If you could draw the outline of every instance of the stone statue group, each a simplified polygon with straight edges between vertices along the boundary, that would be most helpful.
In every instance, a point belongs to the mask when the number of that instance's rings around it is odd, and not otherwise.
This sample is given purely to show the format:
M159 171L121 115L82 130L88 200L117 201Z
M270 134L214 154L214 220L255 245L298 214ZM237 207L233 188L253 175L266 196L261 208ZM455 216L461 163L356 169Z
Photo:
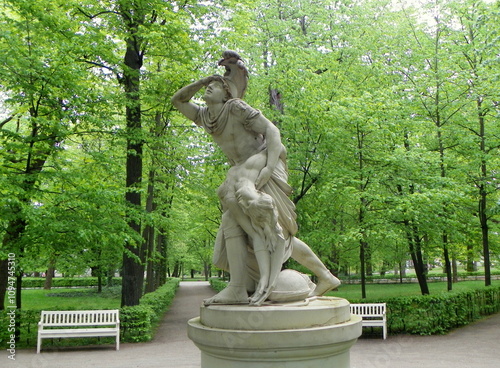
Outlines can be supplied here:
M172 103L183 115L205 129L224 153L230 165L226 178L217 191L223 210L221 224L216 238L214 252L214 265L231 273L230 281L227 287L215 296L204 301L204 305L219 304L247 304L259 306L272 296L282 284L286 284L291 273L283 273L282 265L290 256L317 276L317 286L309 282L308 296L319 296L339 286L340 282L325 266L307 244L295 237L297 230L295 207L290 199L291 189L287 182L286 148L282 145L279 129L258 110L252 107L243 100L248 80L247 69L239 55L233 51L226 51L218 64L226 69L224 75L214 75L203 78L178 90L172 98ZM206 106L201 106L191 101L192 97L202 88L206 88L203 96ZM294 290L283 290L290 295L294 295Z

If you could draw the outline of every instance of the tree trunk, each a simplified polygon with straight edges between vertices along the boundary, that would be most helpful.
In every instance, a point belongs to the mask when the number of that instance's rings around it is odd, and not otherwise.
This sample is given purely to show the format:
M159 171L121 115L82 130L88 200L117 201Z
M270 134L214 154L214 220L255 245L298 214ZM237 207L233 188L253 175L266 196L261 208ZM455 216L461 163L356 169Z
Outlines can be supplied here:
M99 270L97 278L98 289L97 290L98 293L102 293L103 280L102 273L101 269L99 267Z
M408 220L405 220L406 232L409 245L409 249L410 253L412 259L422 295L428 295L429 293L425 272L425 267L422 254L421 247L421 241L416 230L414 226L412 226Z
M403 278L406 274L406 262L400 262L399 265L399 279L401 285L403 282Z
M140 94L140 70L143 63L142 40L138 32L140 26L144 21L144 16L139 9L135 9L133 3L124 2L120 11L128 32L126 40L126 50L124 60L125 64L122 81L125 93L126 103L127 146L126 165L126 184L127 190L125 198L130 210L135 211L141 211L141 197L140 190L142 179L142 165L143 145ZM137 240L136 244L130 241L125 244L123 257L122 298L121 303L122 307L138 305L142 295L144 274L144 244L143 240ZM137 239L141 238L141 225L137 215L130 215L128 222L129 226L137 235ZM126 5L130 5L130 9L125 9Z
M479 215L481 228L482 237L483 255L484 268L485 276L485 286L491 286L491 269L490 265L489 242L489 230L488 221L486 213L486 199L487 195L484 189L484 185L480 185Z
M467 252L466 271L469 272L473 272L476 270L475 269L474 248L472 242L469 242L467 245Z
M367 243L365 243L365 252L364 250L365 256L365 267L366 275L369 276L373 276L373 270L372 253L370 245Z
M156 243L157 245L157 250L160 255L160 260L158 263L158 268L156 274L158 288L166 283L167 273L168 272L167 267L167 249L165 236L160 232L158 232Z
M457 261L453 256L452 258L452 267L453 283L457 283L458 281L458 268Z
M18 217L9 223L3 239L3 249L7 249L10 250L16 247L16 244L20 239L26 228L26 221L22 218ZM19 247L17 252L13 252L16 256L16 307L21 310L21 298L22 276L22 270L18 267L23 254L23 248ZM6 288L3 288L0 292L0 303L3 304L5 299ZM8 267L6 267L1 271L5 272L4 277L7 281L9 276L8 271ZM16 326L16 336L18 336L18 330ZM17 215L21 217L20 210ZM5 265L8 265L7 261Z
M146 255L146 287L145 292L152 292L156 289L155 280L155 230L153 226L149 224L147 224L144 230L145 247L147 252ZM154 203L154 187L155 173L154 169L150 169L148 177L148 186L147 193L148 195L146 203L146 212L149 214L153 212L155 208Z
M491 270L489 244L489 229L487 211L487 199L488 195L486 186L488 181L487 168L487 161L483 158L481 162L481 175L479 187L479 199L478 214L480 222L482 236L483 256L485 276L485 286L491 286ZM484 113L482 110L482 99L478 97L477 103L479 127L480 145L480 150L484 158L488 153L486 147L485 124Z
M211 264L209 262L205 262L205 260L203 264L204 270L205 281L208 281L210 276L211 276L210 274L211 268Z
M453 283L452 274L451 263L449 255L447 234L443 234L442 236L443 248L443 253L445 266L445 270L447 279L447 291L451 291L452 289L452 281Z
M156 291L157 286L155 282L155 244L154 228L148 224L145 229L145 237L147 253L146 262L146 284L145 293Z
M106 283L107 287L112 287L113 285L114 269L113 271L110 267L107 272L106 278L107 282Z
M176 260L174 264L174 268L172 272L172 277L176 278L180 277L181 271L181 262Z
M359 255L360 259L360 267L361 283L362 299L366 299L366 255L368 244L364 238L365 236L363 227L364 225L365 216L366 202L365 198L360 198L360 207L358 217L358 223L361 228L360 251Z
M360 267L361 285L362 299L366 299L366 279L365 260L365 256L366 242L362 240L360 240Z
M425 273L426 269L423 258L421 241L417 226L407 219L404 219L403 222L407 238L409 248L409 252L414 265L414 267L422 295L429 295L429 290ZM405 133L405 141L404 139L405 148L409 151L410 149L408 136ZM401 185L397 185L398 194L403 195L403 189ZM411 183L409 189L410 194L414 194L414 187Z
M56 261L55 256L51 255L46 273L44 285L44 289L46 290L50 290L52 286L52 280L55 275L55 269Z

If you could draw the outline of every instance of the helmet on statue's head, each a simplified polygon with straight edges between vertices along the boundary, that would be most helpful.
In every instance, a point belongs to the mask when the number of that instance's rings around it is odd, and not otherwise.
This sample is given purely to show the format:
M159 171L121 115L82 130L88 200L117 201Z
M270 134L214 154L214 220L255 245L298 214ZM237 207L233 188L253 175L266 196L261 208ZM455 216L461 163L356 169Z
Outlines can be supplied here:
M223 77L228 83L230 85L233 96L233 98L243 98L247 87L248 81L248 71L243 61L237 52L228 50L223 53L222 58L218 61L218 65L225 67L226 71Z

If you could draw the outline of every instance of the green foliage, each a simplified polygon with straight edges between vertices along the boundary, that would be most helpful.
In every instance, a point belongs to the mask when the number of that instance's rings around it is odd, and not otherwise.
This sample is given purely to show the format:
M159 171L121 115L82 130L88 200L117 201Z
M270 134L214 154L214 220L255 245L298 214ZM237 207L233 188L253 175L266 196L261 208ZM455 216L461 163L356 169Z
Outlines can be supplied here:
M120 316L122 335L122 341L127 342L141 342L150 341L153 336L153 321L157 318L152 308L147 305L139 305L124 307L120 310Z
M122 335L122 341L127 342L142 342L151 340L160 319L171 304L180 281L179 279L171 279L164 285L153 292L144 295L140 300L140 304L136 306L123 307L120 312Z
M98 277L63 277L61 278L52 278L52 287L98 287ZM26 277L23 280L23 288L44 288L45 279L44 278ZM112 284L107 286L121 286L121 278L117 277L112 277Z
M17 344L18 347L36 347L37 325L40 319L41 310L107 309L119 307L109 306L108 297L113 305L119 305L120 296L116 293L100 295L95 291L71 289L65 289L56 291L38 290L46 301L41 300L39 296L33 296L33 302L26 301L29 308L17 312L16 320L20 321L21 339ZM146 294L142 297L138 306L120 308L121 334L121 342L142 342L151 340L154 335L157 326L161 318L172 302L179 284L179 279L170 279L167 283L154 292ZM0 312L0 343L6 342L10 335L8 328L10 321L8 310ZM63 344L78 345L98 342L101 340L75 339L67 341L62 340L52 344ZM79 299L89 303L82 308L82 303ZM45 302L51 307L39 307ZM49 304L50 298L54 300L55 305ZM100 343L107 343L108 340L103 339ZM102 302L98 301L102 297Z
M211 286L215 291L219 292L226 288L227 286L227 282L219 279L213 278L212 277L209 281L209 282Z
M471 0L449 1L416 6L412 3L373 0L338 2L263 1L195 2L136 1L56 0L5 0L0 7L0 44L6 52L0 55L0 165L0 257L15 251L19 271L46 271L49 265L70 276L91 268L103 275L120 268L124 242L143 244L142 234L129 231L129 220L151 227L156 242L144 257L153 269L209 269L211 249L221 215L215 190L224 179L225 160L204 132L174 112L169 100L175 90L202 75L224 72L215 65L223 49L235 49L243 55L251 76L246 100L279 125L288 152L289 180L294 189L301 238L307 242L330 269L339 274L359 273L359 243L366 242L368 264L374 271L402 266L409 258L409 227L421 244L429 263L442 257L445 232L452 258L463 264L484 259L481 245L486 233L489 238L492 262L500 261L497 171L499 164L498 83L498 12L495 4ZM127 101L123 89L123 56L131 31L120 15L135 5L134 15L144 17L137 30L143 58L140 75L141 131L125 131ZM142 182L134 190L144 198L143 205L128 209L124 204L126 139L144 142ZM482 210L490 229L482 232L477 216ZM478 207L478 195L486 200ZM279 100L270 101L272 91Z
M406 333L424 335L443 334L455 328L471 323L479 318L500 312L500 286L493 286L474 290L451 293L441 293L437 295L395 297L391 298L371 298L369 303L383 302L387 303L387 325L391 334L402 334ZM363 303L363 300L349 299L353 303Z
M20 340L17 344L18 348L36 346L38 325L41 310L66 310L89 309L118 309L120 302L120 296L115 293L109 294L106 290L100 294L94 289L61 289L56 290L24 289L22 292L23 303L24 309L16 311L16 319L20 324ZM5 310L0 312L0 324L1 328L0 337L1 343L5 342L4 338L8 338L10 334L7 327L10 322L8 314L9 310ZM84 344L89 342L94 343L101 341L96 339L91 340L81 339L75 339L75 341L63 341L68 339L64 339L60 341L52 341L55 345L66 344ZM102 342L109 341L104 339Z
M116 294L120 289L116 287L110 288L104 288L100 294L95 288L89 288L81 289L73 287L69 289L61 288L49 290L39 289L22 289L22 302L23 310L38 310L42 309L51 310L55 310L94 309L117 309L120 305L120 296Z
M179 279L172 279L164 285L153 292L145 294L140 300L140 305L151 307L158 319L165 312L172 302L179 285Z
M479 318L500 312L500 286L496 286L488 287L483 286L472 290L466 290L450 293L442 291L437 296L420 296L410 295L398 297L387 297L389 296L370 298L369 300L352 297L347 298L352 303L372 303L383 302L387 303L387 323L390 334L415 334L426 335L446 333L452 329L471 323ZM377 287L376 294L399 295L406 293L400 287L413 286L408 293L417 294L416 284L402 284L389 285L372 285ZM222 290L227 286L226 282L215 278L210 280L211 287L218 292ZM331 292L327 295L338 297L344 297L345 289L351 287L343 285L340 292ZM359 284L355 289L359 296Z
M40 320L40 310L21 310L23 311L16 310L15 321L20 322L21 340L15 344L19 348L31 346L36 346L37 340L38 323ZM0 333L0 343L4 345L9 341L10 335L14 333L10 330L11 326L11 322L14 322L6 310L0 312L0 324L1 328Z

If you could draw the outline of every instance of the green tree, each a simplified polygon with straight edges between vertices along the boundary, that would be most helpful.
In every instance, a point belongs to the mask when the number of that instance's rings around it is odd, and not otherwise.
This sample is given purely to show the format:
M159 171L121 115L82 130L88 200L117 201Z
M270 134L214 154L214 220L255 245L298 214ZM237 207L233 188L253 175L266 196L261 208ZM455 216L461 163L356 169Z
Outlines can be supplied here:
M469 161L470 167L469 178L470 182L477 191L476 197L478 202L477 215L480 224L483 255L483 261L485 269L485 286L491 285L491 273L490 240L492 217L496 215L494 210L498 197L498 187L495 183L498 163L497 157L500 144L498 137L498 103L499 94L495 82L499 78L498 67L498 57L490 50L499 49L499 35L498 28L493 26L499 22L499 15L495 5L479 1L467 1L452 3L455 16L460 26L454 41L459 49L462 59L458 64L459 70L463 73L462 86L467 90L468 113L463 115L461 125L473 139L466 139L463 152L470 157Z
M17 304L21 307L20 291L22 286L22 261L28 242L24 237L27 228L32 220L30 216L44 173L44 168L48 160L62 151L64 140L73 133L82 117L80 114L84 104L95 97L86 93L86 71L72 59L70 50L73 33L70 24L66 23L62 11L56 3L42 5L28 1L6 1L2 6L2 49L11 51L2 54L1 60L4 66L1 72L2 86L6 93L5 105L11 113L0 125L2 151L1 160L3 200L2 222L5 226L2 242L3 253L11 252L16 254L19 264L17 279ZM3 301L6 271L2 261L0 297Z

